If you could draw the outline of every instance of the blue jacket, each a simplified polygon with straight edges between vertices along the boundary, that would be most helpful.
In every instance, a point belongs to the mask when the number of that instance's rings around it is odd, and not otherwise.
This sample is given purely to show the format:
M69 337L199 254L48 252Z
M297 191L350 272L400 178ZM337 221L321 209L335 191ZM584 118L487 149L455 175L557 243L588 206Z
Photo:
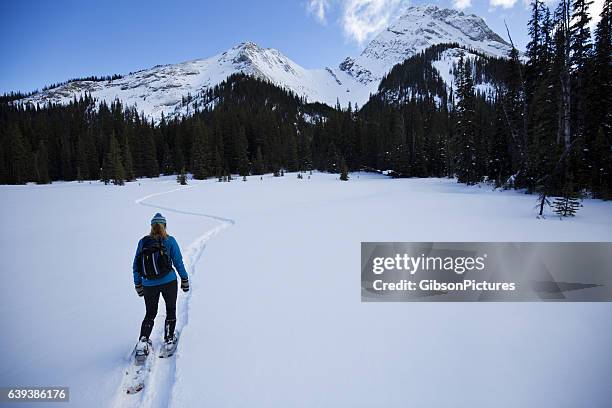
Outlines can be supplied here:
M176 274L172 271L162 278L156 279L147 279L139 275L137 265L137 259L138 255L142 249L143 239L139 241L133 264L133 277L135 285L141 284L144 286L155 286L164 284L176 280ZM171 259L173 265L180 275L181 279L187 279L188 275L183 262L182 256L178 244L173 236L168 236L168 238L163 240L162 241L166 248Z

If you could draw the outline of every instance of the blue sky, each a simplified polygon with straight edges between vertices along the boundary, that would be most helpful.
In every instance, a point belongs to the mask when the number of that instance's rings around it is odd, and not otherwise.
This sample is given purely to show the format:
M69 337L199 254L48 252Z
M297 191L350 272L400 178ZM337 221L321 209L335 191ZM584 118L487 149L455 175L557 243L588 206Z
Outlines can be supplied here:
M83 0L25 1L0 1L0 60L0 93L11 91L28 91L75 77L129 72L153 66L212 56L246 40L253 41L261 46L276 48L298 63L308 68L334 66L347 56L357 55L376 32L373 28L382 26L405 6L431 3L447 7L463 8L465 12L479 14L497 32L505 36L503 20L507 20L516 43L523 48L526 42L526 22L529 15L523 0L437 0L424 1L386 0L247 0L203 1L187 0L165 1L115 0L97 1Z

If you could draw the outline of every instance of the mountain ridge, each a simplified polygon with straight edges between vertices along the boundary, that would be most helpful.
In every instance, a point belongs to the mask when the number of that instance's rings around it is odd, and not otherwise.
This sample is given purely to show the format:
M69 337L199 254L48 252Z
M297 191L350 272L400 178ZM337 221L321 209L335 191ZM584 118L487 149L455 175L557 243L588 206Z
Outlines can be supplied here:
M305 69L276 49L261 47L250 41L243 42L221 53L208 58L196 59L175 64L157 65L149 69L143 69L109 81L72 81L24 98L19 102L36 104L57 103L63 104L85 93L90 93L95 98L109 102L118 99L156 121L163 117L177 117L190 114L199 101L198 96L237 72L263 79L294 93L310 102L320 102L332 106L338 102L343 106L351 104L364 105L377 90L381 79L395 65L433 45L453 42L491 56L506 56L511 46L488 27L482 18L451 9L441 8L435 5L408 7L401 16L375 37L357 57L344 59L338 66L315 69ZM186 96L194 100L191 105L183 103Z

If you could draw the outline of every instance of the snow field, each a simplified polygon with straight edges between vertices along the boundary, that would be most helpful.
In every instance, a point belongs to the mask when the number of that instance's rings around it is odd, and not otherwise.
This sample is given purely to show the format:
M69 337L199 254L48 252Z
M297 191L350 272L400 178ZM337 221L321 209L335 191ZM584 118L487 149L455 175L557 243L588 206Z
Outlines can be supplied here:
M489 187L467 187L445 179L391 179L369 174L352 174L349 182L341 183L335 175L316 173L310 179L298 180L293 173L280 178L252 176L247 182L190 181L188 188L180 188L171 177L128 183L124 188L92 183L57 183L47 186L0 186L0 212L5 230L0 245L6 263L0 303L3 330L0 346L5 363L0 368L1 385L70 385L72 406L214 407L293 406L492 406L581 406L604 407L612 396L608 386L612 379L609 323L612 309L609 304L508 303L494 304L441 304L425 303L361 304L360 299L360 241L612 241L612 204L588 199L575 220L535 219L535 197L515 192L491 191ZM120 393L122 377L144 313L144 304L134 291L130 269L137 241L148 231L150 217L159 209L167 218L169 232L177 238L193 280L188 296L179 291L178 324L183 330L176 359L156 360L147 388L130 400ZM161 301L153 339L159 342L163 328L164 307Z

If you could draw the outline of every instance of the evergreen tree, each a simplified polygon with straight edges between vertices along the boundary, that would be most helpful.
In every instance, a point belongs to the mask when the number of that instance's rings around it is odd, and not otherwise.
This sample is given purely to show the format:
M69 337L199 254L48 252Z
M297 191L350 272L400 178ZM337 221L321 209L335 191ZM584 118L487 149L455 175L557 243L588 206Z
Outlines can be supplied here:
M411 140L410 154L411 152L411 176L416 177L425 177L428 175L427 162L424 149L425 141L425 127L424 120L421 113L420 108L415 106L412 123Z
M597 111L596 123L601 123L604 127L604 133L609 135L612 130L612 111L609 106L612 106L612 0L604 0L600 20L596 27L595 36L594 71L593 69L595 87L598 91L595 96L595 102L593 106Z
M551 203L548 197L549 192L548 188L546 184L541 184L536 187L536 191L538 195L538 199L537 200L539 213L537 218L544 218L544 208L547 206L551 207Z
M326 172L334 173L338 172L339 166L339 160L338 155L335 144L330 140L327 151L327 162L325 168Z
M38 184L48 184L51 182L49 177L48 164L48 154L46 146L43 140L40 140L38 148L35 158L36 176L36 180Z
M77 135L77 144L76 157L77 161L76 166L76 173L77 180L82 181L90 178L89 172L89 168L88 159L85 148L83 138Z
M106 185L108 185L110 181L110 173L108 169L107 159L105 158L103 161L102 166L100 170L101 176L101 181Z
M222 177L226 174L225 171L223 161L221 154L217 148L215 148L213 167L213 170L217 177Z
M246 137L244 128L240 127L238 131L236 142L236 155L237 171L239 175L244 176L249 175L250 171L250 163L248 159L248 142Z
M341 157L340 164L340 180L343 181L348 181L349 177L348 172L349 172L348 167L344 158L345 157Z
M27 181L27 152L23 135L20 128L16 125L13 125L9 132L9 138L12 142L8 144L8 152L10 169L9 174L10 174L9 179L11 184L25 184Z
M474 184L480 181L481 176L477 173L476 164L478 159L476 153L475 104L475 100L473 80L470 59L465 60L462 54L459 61L459 69L457 73L457 130L456 141L457 145L456 170L458 181L467 184Z
M126 178L125 174L125 170L120 157L115 170L115 176L114 176L112 181L114 185L119 185L121 186L125 184L125 180Z
M305 133L298 138L298 145L297 149L298 161L298 170L301 171L309 169L312 167L311 141L310 134Z
M552 204L553 210L555 213L561 217L573 217L581 206L580 202L580 198L578 194L573 190L573 184L569 181L564 189L562 196L555 198Z
M1 127L0 130L0 184L9 184L9 176L7 166L5 146L5 141Z
M576 177L576 182L579 187L584 187L588 182L589 173L588 168L588 147L595 135L588 132L588 124L587 119L590 115L588 108L590 104L589 97L589 82L591 67L592 45L589 25L591 19L589 10L593 0L573 0L573 9L572 24L570 29L572 54L571 58L572 68L572 88L581 91L572 93L573 117L573 140L576 146L568 157L570 170ZM578 150L577 145L581 145L582 149Z
M174 160L171 153L170 149L167 143L165 142L163 143L162 158L162 175L169 175L174 173Z
M264 160L262 155L261 148L262 147L258 146L256 152L256 157L254 162L253 165L254 174L257 175L262 175L265 173L265 169Z
M213 148L214 152L213 161L213 170L216 174L221 175L225 175L227 165L225 155L226 150L230 150L225 148L225 141L223 133L221 129L221 125L217 122L214 127L214 133L212 137L213 141Z
M169 174L179 173L181 169L185 166L185 155L180 143L175 141L174 148L170 150L172 158L173 164L174 165ZM172 166L168 165L167 167L168 169Z
M572 22L570 27L571 43L571 48L572 54L571 59L574 70L578 71L582 71L587 68L592 46L589 24L591 20L589 10L594 1L590 0L573 0L573 5Z
M595 197L608 200L612 198L612 150L610 147L612 143L609 138L607 138L602 126L598 130L596 139L593 144L593 155L591 156L592 162L592 172L591 179L593 183L592 189Z
M595 48L593 60L592 79L592 85L589 99L590 103L588 109L590 115L587 121L588 127L587 134L596 135L590 147L590 161L592 172L591 178L596 196L609 199L612 192L612 166L612 152L610 148L612 141L612 86L612 0L604 0L600 19L595 31Z
M547 8L542 0L531 0L531 17L528 23L528 31L530 38L526 51L526 55L528 59L526 68L526 91L528 100L531 101L536 84L543 74L545 69L545 59L546 49L545 38L546 34L544 24L545 17Z
M110 138L108 151L105 160L105 166L104 168L105 176L102 180L106 183L111 180L114 185L124 185L125 179L125 170L123 166L120 148L118 143L114 134Z
M135 179L134 170L133 160L129 144L126 139L124 143L123 154L122 153L123 162L123 166L125 173L125 181L132 181Z
M511 158L511 171L513 176L519 184L524 182L526 162L527 156L526 151L527 147L526 134L526 107L525 94L522 71L522 67L519 56L518 50L512 46L509 56L508 63L505 68L505 76L502 87L500 90L500 100L502 104L503 114L509 136L509 150Z
M69 181L74 179L74 175L72 163L72 152L70 140L68 139L68 135L63 134L60 138L60 158L61 180Z
M555 70L558 71L560 80L560 100L558 141L562 142L566 156L571 146L572 136L571 122L572 110L572 95L573 93L571 79L571 55L572 37L570 31L572 21L571 12L571 0L561 0L555 13L556 26L555 43Z
M410 152L407 143L404 117L399 110L394 110L390 116L392 122L391 127L390 139L388 148L391 153L388 166L401 175L410 175ZM342 171L342 166L340 166L340 171Z
M549 176L554 177L557 170L555 166L560 153L556 138L557 133L558 117L557 104L550 103L556 99L553 83L545 79L541 79L535 92L533 99L533 103L529 113L528 124L528 150L525 181L529 192L534 191L535 187L542 182L543 178Z
M287 141L286 145L285 150L286 163L288 171L295 171L299 170L298 150L298 146L295 133L290 131L287 137Z
M179 183L181 185L187 185L187 177L185 172L185 168L183 167L180 172L177 176L177 183Z
M195 127L197 130L192 147L192 171L194 179L202 180L206 179L208 175L208 171L206 161L206 150L205 152L207 141L204 133L204 129L200 126Z
M143 174L147 177L155 177L159 176L159 167L157 159L156 149L155 144L153 138L152 132L149 128L145 127L141 130L140 140L141 138L142 160L142 164Z
M511 157L509 151L509 137L504 114L503 105L500 98L496 98L495 105L495 113L493 131L489 140L489 150L488 154L489 160L488 167L488 179L493 180L496 187L502 187L510 176L512 171L511 164Z

